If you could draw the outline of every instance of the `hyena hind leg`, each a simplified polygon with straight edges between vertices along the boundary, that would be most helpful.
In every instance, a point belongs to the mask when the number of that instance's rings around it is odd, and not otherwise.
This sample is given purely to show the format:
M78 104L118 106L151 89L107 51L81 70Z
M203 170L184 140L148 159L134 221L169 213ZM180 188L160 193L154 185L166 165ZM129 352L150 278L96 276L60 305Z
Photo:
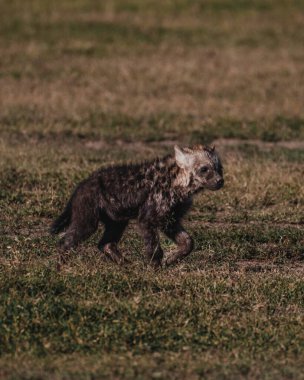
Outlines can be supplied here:
M162 231L172 240L177 244L177 248L172 252L165 257L164 262L166 266L172 265L180 261L184 258L190 254L194 247L194 243L191 237L179 222L177 222L172 225L162 228Z
M79 218L74 215L71 223L65 232L64 232L59 244L59 255L58 268L60 268L62 264L66 263L69 256L69 250L74 249L83 241L87 239L97 230L98 224L98 219L93 217L85 219L85 216Z
M121 253L118 248L118 244L128 224L128 221L114 221L108 217L103 216L102 220L105 226L105 229L102 237L98 245L98 248L105 253L108 258L118 264L128 263L128 261Z

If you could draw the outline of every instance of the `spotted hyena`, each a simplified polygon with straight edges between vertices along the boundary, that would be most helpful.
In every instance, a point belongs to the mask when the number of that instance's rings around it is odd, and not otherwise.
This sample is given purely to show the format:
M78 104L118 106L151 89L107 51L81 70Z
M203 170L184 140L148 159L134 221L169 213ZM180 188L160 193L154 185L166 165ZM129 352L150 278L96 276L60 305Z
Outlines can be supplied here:
M64 231L60 243L62 249L67 250L75 247L82 241L90 237L97 229L99 222L104 223L104 233L97 247L108 257L117 263L123 263L125 259L118 249L118 243L131 218L137 220L144 242L149 262L155 267L174 264L188 255L193 250L193 241L180 222L191 206L193 195L205 189L212 190L219 190L224 184L222 165L219 157L214 148L199 145L192 148L187 147L183 148L174 147L174 154L148 162L137 164L113 166L99 169L77 186L63 212L54 222L50 230L54 234ZM164 257L159 238L159 229L177 244L177 249Z

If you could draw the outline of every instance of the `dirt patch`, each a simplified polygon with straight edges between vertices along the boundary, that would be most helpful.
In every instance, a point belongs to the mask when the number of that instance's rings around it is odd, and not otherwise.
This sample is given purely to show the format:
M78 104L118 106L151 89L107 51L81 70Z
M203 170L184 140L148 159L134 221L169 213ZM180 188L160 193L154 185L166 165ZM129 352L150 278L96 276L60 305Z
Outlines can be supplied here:
M100 150L106 148L124 148L129 150L149 152L155 152L157 148L162 148L171 147L178 143L177 141L173 140L165 140L154 142L141 142L143 141L132 142L119 139L114 141L109 142L104 140L89 141L85 143L85 146L90 149L96 150Z
M150 152L154 151L154 150L151 145L140 141L136 142L130 142L122 140L117 140L110 142L108 142L104 140L99 140L95 141L89 141L85 143L85 146L90 149L97 150L101 150L105 148L123 148L128 150Z
M105 148L109 147L110 144L103 140L98 140L96 141L89 141L85 143L85 146L90 149L97 150L101 150Z
M221 147L233 147L246 144L256 146L260 148L265 150L269 150L278 147L289 149L304 149L304 141L300 141L296 140L288 141L268 142L256 139L247 139L227 138L221 138L213 141L213 145Z
M298 141L294 140L290 141L268 142L256 139L219 138L213 141L210 145L215 145L219 149L229 147L235 147L246 144L256 146L264 150L270 150L277 147L289 149L304 149L304 141ZM139 151L155 151L155 148L162 147L171 147L179 143L177 140L168 139L160 141L154 142L145 142L139 141L135 142L131 142L119 139L111 142L108 142L104 140L88 141L85 144L86 147L95 150L99 150L110 147L123 147L134 150Z

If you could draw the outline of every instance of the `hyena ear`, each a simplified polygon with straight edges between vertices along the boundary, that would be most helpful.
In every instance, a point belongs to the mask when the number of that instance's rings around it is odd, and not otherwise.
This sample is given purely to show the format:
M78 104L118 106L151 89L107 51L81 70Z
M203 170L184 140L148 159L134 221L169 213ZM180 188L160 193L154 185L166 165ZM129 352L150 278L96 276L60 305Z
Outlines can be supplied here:
M175 154L175 159L178 166L183 169L186 169L190 167L192 163L192 159L191 154L190 152L187 152L176 145L174 146Z

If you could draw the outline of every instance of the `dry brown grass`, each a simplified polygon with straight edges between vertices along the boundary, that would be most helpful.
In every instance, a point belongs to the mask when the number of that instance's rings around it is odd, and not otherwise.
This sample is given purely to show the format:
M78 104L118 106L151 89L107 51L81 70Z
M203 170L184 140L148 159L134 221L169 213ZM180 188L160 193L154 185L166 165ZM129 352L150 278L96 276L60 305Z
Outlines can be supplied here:
M2 94L1 111L5 113L12 109L20 107L34 109L51 119L70 116L77 119L89 110L101 109L105 112L121 113L133 116L162 113L172 113L189 114L199 117L216 119L222 117L253 120L261 118L272 118L280 114L291 117L303 117L304 79L304 53L280 49L275 51L263 48L251 50L244 48L177 48L171 47L143 55L138 55L97 58L68 57L56 59L49 58L46 62L33 59L28 66L28 76L24 72L21 78L3 76L0 80ZM35 73L38 69L40 73L39 78Z

